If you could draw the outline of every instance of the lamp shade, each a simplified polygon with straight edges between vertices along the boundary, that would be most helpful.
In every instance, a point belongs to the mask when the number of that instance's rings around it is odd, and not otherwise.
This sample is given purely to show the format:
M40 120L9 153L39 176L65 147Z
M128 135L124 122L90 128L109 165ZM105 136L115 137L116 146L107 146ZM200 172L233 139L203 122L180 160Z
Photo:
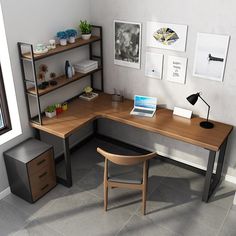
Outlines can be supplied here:
M193 105L195 105L195 104L197 101L200 94L198 93L194 94L193 94L187 97L187 99L189 102L190 103Z

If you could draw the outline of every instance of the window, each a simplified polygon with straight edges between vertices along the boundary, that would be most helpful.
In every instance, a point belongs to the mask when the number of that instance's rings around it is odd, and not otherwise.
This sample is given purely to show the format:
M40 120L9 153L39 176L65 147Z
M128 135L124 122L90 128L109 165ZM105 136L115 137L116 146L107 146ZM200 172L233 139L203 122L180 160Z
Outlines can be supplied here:
M11 130L11 125L9 113L8 106L6 98L6 96L3 79L1 67L0 65L0 135L4 134L5 133L10 130Z

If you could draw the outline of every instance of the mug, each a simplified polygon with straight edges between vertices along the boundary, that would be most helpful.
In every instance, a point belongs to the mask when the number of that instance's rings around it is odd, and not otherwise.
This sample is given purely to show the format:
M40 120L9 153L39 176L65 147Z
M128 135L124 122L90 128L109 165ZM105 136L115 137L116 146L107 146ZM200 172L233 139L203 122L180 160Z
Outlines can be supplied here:
M56 41L53 39L52 39L48 41L50 42L49 43L52 49L55 49L56 47Z

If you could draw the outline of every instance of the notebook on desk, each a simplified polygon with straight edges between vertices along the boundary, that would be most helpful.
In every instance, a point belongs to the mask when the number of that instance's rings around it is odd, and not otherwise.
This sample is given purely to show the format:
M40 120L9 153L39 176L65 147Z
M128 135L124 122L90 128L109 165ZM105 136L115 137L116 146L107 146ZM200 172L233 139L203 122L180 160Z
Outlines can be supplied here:
M156 112L157 98L144 96L135 95L134 98L134 107L130 113L132 115L136 115L149 117L153 117L153 116L155 113Z

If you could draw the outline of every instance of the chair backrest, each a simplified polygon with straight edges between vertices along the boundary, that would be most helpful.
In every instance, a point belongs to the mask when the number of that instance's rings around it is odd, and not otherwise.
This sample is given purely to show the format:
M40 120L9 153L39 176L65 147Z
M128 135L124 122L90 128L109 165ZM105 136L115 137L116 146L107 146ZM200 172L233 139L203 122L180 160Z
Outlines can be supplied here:
M155 152L144 155L134 156L129 156L113 154L105 151L102 149L98 147L97 150L98 154L99 153L107 159L112 162L119 165L136 165L144 162L157 156L157 155Z

